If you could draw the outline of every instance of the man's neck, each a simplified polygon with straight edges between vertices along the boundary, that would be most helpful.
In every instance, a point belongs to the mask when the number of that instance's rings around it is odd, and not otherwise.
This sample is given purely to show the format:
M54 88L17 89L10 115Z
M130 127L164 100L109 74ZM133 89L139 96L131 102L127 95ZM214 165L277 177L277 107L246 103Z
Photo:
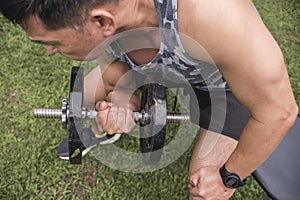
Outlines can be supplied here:
M118 26L122 31L136 28L151 27L158 27L158 20L154 3L154 0L121 0L118 6L119 8L118 10L122 9L116 16L116 18Z
M133 62L139 65L148 63L155 57L160 47L160 43L159 30L153 27L158 27L158 19L154 3L154 0L121 0L116 10L115 17L117 27L117 32L124 32L126 37L121 37L117 40L119 44Z

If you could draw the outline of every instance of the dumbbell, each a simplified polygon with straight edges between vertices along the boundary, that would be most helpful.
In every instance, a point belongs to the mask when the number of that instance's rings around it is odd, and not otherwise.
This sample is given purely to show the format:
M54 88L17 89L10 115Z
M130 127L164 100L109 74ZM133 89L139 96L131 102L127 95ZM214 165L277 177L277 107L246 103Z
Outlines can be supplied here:
M141 112L133 112L135 122L140 125L140 148L143 155L143 162L151 164L157 163L160 159L165 141L166 123L176 123L189 122L190 118L188 114L167 113L166 91L166 87L158 84L148 83L142 87L141 106ZM94 119L98 112L95 110L89 110L83 107L83 91L84 75L82 67L72 67L70 81L70 88L69 99L63 99L61 108L57 109L41 108L34 108L34 116L37 118L54 118L61 119L64 128L68 128L69 138L69 156L71 164L81 164L83 145L80 137L82 130L83 121L87 119Z

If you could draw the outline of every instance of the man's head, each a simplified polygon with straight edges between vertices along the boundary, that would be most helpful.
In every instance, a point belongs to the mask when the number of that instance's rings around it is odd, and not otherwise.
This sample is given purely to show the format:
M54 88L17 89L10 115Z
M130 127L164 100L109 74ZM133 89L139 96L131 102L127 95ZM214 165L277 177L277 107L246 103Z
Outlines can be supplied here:
M69 58L76 60L89 60L96 59L100 52L105 49L110 42L116 38L113 36L124 31L142 27L154 26L158 23L154 6L154 2L150 0L0 0L0 12L7 18L16 24L19 24L25 31L30 40L37 43L45 45L46 49L50 54L59 53Z
M52 30L56 30L67 27L80 28L84 23L88 17L90 11L94 8L98 6L107 4L112 3L118 3L120 0L2 0L0 3L0 10L3 15L13 22L19 24L23 27L27 25L27 20L32 16L38 17L45 26L45 28Z
M44 45L50 54L59 53L71 59L79 60L94 59L96 55L89 54L93 49L107 38L116 33L115 18L111 12L114 8L119 6L119 0L0 0L0 10L2 14L14 23L18 24L24 29L30 40Z

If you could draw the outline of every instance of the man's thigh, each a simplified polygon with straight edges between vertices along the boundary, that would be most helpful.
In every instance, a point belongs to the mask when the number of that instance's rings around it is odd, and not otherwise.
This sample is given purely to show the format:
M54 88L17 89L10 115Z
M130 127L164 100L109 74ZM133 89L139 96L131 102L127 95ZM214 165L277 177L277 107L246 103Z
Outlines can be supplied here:
M217 132L237 140L239 140L241 134L251 115L247 108L241 104L231 91L203 91L194 89L195 95L191 95L191 100L190 104L191 116L193 123L200 125L201 128L209 130L213 132Z
M193 174L199 169L203 167L210 166L216 166L220 167L226 162L238 143L238 141L227 136L217 133L201 128L199 131L198 139L191 159L189 174Z

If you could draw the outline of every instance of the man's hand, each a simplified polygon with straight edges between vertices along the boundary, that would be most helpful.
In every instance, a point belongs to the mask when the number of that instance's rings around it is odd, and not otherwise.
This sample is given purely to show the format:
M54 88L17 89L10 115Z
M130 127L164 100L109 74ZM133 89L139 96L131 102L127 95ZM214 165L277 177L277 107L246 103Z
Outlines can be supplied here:
M219 173L219 168L215 166L209 166L201 168L197 171L197 172L192 175L191 174L189 187L190 193L190 200L226 200L230 198L233 194L235 190L236 189L231 189L226 187L223 183L221 177Z
M102 131L111 134L117 133L117 134L130 132L135 126L136 123L134 121L133 112L130 108L120 107L112 104L112 103L104 101L98 101L96 105L96 110L98 110L98 113L96 119L98 123L98 127L99 131Z

